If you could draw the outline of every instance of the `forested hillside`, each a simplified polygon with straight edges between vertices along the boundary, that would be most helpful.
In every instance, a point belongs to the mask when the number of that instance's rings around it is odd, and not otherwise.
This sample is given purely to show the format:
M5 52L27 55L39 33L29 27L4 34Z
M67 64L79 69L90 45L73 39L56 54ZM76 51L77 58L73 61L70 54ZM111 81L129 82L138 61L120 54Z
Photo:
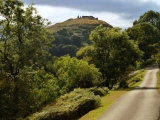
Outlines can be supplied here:
M70 19L64 22L51 26L48 21L39 15L33 5L28 5L24 10L24 3L18 0L2 0L0 6L0 16L4 18L0 20L0 101L0 118L3 120L13 120L22 119L50 120L56 118L60 120L66 119L77 119L89 111L101 105L100 97L108 93L108 90L115 87L120 88L125 88L129 86L127 81L130 73L131 72L151 63L156 61L160 67L160 31L159 27L160 21L160 13L152 11L148 11L132 24L134 25L126 30L122 30L121 28L114 28L105 22L91 16L79 16L75 19Z
M54 45L52 49L49 51L55 56L61 56L69 54L71 56L76 56L76 53L79 49L80 48L91 44L91 41L89 40L89 36L92 30L93 30L98 26L102 24L105 28L106 27L112 28L113 27L104 21L100 20L97 19L99 18L95 18L92 16L81 16L83 17L78 16L77 18L73 19L69 19L61 23L58 23L54 25L48 27L47 29L52 32L55 39L53 43Z

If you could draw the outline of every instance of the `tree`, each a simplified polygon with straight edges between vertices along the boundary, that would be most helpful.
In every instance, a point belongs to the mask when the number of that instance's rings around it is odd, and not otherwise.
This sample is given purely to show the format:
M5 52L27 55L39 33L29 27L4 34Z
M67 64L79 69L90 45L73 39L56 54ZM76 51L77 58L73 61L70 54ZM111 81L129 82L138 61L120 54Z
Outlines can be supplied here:
M159 69L160 67L160 49L156 55L155 54L156 61L158 65Z
M59 86L61 89L61 93L63 94L69 92L75 88L86 88L100 85L102 81L101 80L100 78L101 74L97 68L92 64L89 65L87 61L79 60L73 57L72 59L70 56L63 56L56 59L53 65L53 67L55 71L55 76L56 76L58 80Z
M160 33L158 29L150 24L146 23L141 23L137 24L127 30L129 37L130 35L130 39L131 39L138 43L139 49L144 52L143 59L145 62L148 59L150 59L152 55L156 54L157 50L158 46L159 48L160 38Z
M18 0L2 0L2 4L0 4L0 14L3 19L0 20L0 73L1 77L0 79L10 84L9 88L8 99L11 104L12 102L12 106L10 106L11 112L11 114L9 118L13 118L14 119L18 116L21 97L23 97L19 94L23 91L19 91L25 86L21 84L23 80L20 78L25 78L24 73L28 74L34 70L44 69L46 63L45 62L46 58L50 56L49 55L48 50L50 49L53 38L51 34L46 29L49 23L46 19L44 19L39 15L37 13L36 9L31 5L29 5L25 10L23 3Z
M61 56L69 54L69 55L73 57L73 55L74 57L78 49L76 46L72 45L65 45L60 49L59 50L59 55Z
M95 64L97 68L99 68L103 78L105 81L105 86L112 88L114 84L116 84L124 74L127 70L130 65L135 65L135 62L140 59L142 53L141 52L138 48L137 45L130 41L128 36L126 32L125 31L123 32L118 28L114 28L112 29L106 28L101 25L94 30L92 32L90 35L90 39L93 43L93 46L94 48L91 55L90 55L92 58L91 62Z
M54 44L51 50L50 48L50 54L51 52L52 56L59 56L59 50L57 46L55 45Z
M160 13L158 12L156 12L152 10L151 10L147 12L146 12L142 15L140 16L138 20L134 21L133 25L134 25L145 22L152 25L160 30Z
M75 35L72 35L71 38L71 44L77 46L79 49L82 45L82 39L79 37Z
M93 55L94 51L94 47L90 45L90 46L81 47L77 52L76 54L77 58L82 59L82 58L85 59L89 62L93 61L92 60ZM86 59L86 58L87 58L88 59Z

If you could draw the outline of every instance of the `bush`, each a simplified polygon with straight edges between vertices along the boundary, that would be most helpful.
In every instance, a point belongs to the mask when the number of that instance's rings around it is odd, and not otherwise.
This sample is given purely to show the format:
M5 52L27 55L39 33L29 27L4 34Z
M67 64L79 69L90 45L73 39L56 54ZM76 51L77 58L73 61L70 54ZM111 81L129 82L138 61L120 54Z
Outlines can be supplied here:
M93 87L88 89L89 91L95 93L93 94L98 95L103 96L107 94L109 90L107 87Z
M57 80L61 89L60 93L63 94L67 93L71 91L76 88L87 88L95 86L97 86L102 83L101 74L97 68L92 64L89 64L87 61L79 60L76 58L72 58L69 56L64 56L56 59L53 65L53 67L55 71L55 76L57 76Z
M75 89L75 90L69 93L62 96L58 99L57 99L56 103L53 103L53 104L46 107L40 112L34 114L27 118L26 120L52 120L50 119L59 120L71 120L76 119L85 114L91 110L96 108L100 106L100 97L95 95L94 94L94 93L90 91L85 89L82 89L78 88L80 89Z
M9 120L10 118L15 119L19 117L25 117L38 110L45 106L49 103L55 100L60 96L59 90L61 89L57 86L57 81L53 75L48 73L47 74L45 70L31 70L31 69L26 67L26 68L20 71L18 77L17 75L18 81L17 87L18 89L18 93L17 91L18 97L18 105L16 105L17 109L17 112L15 116L14 112L13 114L15 106L13 100L13 90L15 86L15 85L12 78L7 74L3 73L1 70L0 75L1 80L0 81L0 107L0 120Z
M144 68L151 65L155 62L155 59L153 58L149 59L145 60L147 61L142 61L142 62L139 66L139 68Z

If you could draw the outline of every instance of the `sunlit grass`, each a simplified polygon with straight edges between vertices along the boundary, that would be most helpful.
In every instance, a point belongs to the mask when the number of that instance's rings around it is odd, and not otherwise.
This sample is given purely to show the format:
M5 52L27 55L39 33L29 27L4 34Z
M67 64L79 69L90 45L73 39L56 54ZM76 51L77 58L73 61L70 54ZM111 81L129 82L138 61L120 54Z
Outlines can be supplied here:
M69 19L65 21L60 23L56 23L56 24L51 26L47 28L48 30L54 33L55 32L63 28L68 28L68 27L73 29L74 28L79 27L79 25L87 25L85 26L90 25L96 25L105 24L109 24L101 20L91 19L84 19L80 18L82 19Z
M106 96L101 97L102 106L96 109L91 111L87 114L80 118L79 120L95 120L99 117L113 104L114 104L115 101L121 96L126 93L130 90L131 90L136 87L140 85L143 80L144 76L146 72L145 70L141 70L137 72L136 75L132 76L128 81L130 84L129 83L129 88L120 90L110 91L109 90L109 94L105 95Z
M105 96L101 97L102 106L96 109L91 111L87 114L78 120L95 120L107 110L120 96L127 92L128 91L110 91L108 92L110 93Z
M160 71L158 71L157 74L158 81L157 84L158 91L160 94Z
M131 77L128 81L130 90L136 87L138 87L143 80L144 76L145 75L147 71L143 69L139 71L138 71L135 76Z

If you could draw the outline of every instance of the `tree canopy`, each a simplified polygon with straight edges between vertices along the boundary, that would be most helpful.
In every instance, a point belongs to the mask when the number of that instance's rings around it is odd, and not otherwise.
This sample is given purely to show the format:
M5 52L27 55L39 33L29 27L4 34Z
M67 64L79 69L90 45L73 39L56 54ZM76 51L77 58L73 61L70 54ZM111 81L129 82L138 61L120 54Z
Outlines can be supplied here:
M113 85L117 83L119 79L127 70L129 66L134 65L137 60L139 60L142 54L137 45L130 41L128 36L126 32L122 32L119 28L115 28L111 29L104 27L101 25L92 31L90 35L90 39L93 43L92 48L91 46L89 50L89 47L80 49L80 51L78 51L77 55L84 55L84 57L90 57L90 62L95 64L98 69L99 67L101 74L102 72L102 77L105 81L105 86L113 88L112 87Z
M83 88L87 88L100 85L102 83L101 78L100 79L101 73L100 74L99 69L95 68L96 67L92 64L89 65L87 61L79 60L76 58L72 58L69 56L63 56L59 58L58 57L55 61L53 65L53 67L55 71L55 76L57 76L57 78L59 85L61 89L61 93L65 93L70 91L74 89L75 88L79 88L77 87Z
M52 34L45 29L50 24L47 20L42 18L41 16L37 14L37 10L30 4L25 10L23 3L18 0L2 0L0 6L0 15L2 18L0 21L0 78L2 83L6 83L7 89L3 86L0 92L4 95L2 100L1 98L1 104L9 104L7 106L0 108L2 109L4 117L7 113L8 118L13 118L17 117L21 113L21 109L24 104L29 99L26 99L28 95L30 90L23 86L31 86L31 82L23 81L28 79L25 78L34 71L39 70L44 68L46 59L50 56L48 51L52 45L51 44L53 40ZM7 103L3 102L8 101ZM25 82L26 84L22 83Z
M139 49L144 52L143 59L145 61L150 58L151 58L151 56L155 54L157 50L158 46L159 48L160 38L160 33L158 29L152 25L145 22L144 23L140 23L135 25L127 30L129 37L130 35L130 39L131 39L138 43Z
M149 10L149 11L144 13L144 14L139 17L139 19L134 21L133 24L134 25L145 22L146 23L150 24L159 29L160 31L160 13L158 12L152 11L154 10Z

